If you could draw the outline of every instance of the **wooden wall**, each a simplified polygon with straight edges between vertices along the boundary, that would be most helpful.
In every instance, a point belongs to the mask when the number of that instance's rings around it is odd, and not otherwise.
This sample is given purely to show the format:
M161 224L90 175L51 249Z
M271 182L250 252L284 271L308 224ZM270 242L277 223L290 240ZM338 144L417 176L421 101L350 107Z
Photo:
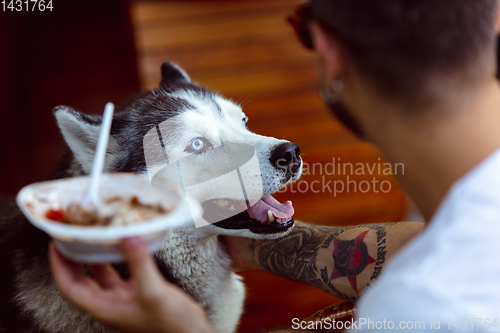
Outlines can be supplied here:
M0 12L0 179L0 195L15 195L22 186L41 180L55 168L64 145L51 110L58 105L68 105L87 113L102 113L105 103L109 101L117 103L140 90L134 41L130 16L130 2L125 0L77 0L71 1L53 1L54 11L34 12Z
M331 175L331 169L323 169L334 159L341 163L367 163L370 168L383 162L378 151L369 144L358 141L331 118L317 93L316 56L307 51L297 42L284 17L302 0L247 0L242 1L191 1L153 2L143 1L134 3L132 10L137 47L140 77L143 89L156 87L160 79L160 64L166 60L174 61L186 70L192 79L215 90L241 104L245 113L249 116L249 128L256 133L287 139L299 145L305 162L316 167L314 174L304 175L300 193L296 187L275 196L281 200L293 200L297 219L320 224L337 225L377 222L398 221L404 216L405 204L404 196L391 176L376 175ZM243 272L248 291L245 314L239 332L249 332L272 326L290 325L293 317L305 317L313 312L337 301L337 299L319 290L258 271ZM315 180L329 185L333 193L334 181L347 182L347 176L358 184L364 180L389 181L392 189L387 193L371 188L366 194L352 188L337 195L319 187L309 188Z

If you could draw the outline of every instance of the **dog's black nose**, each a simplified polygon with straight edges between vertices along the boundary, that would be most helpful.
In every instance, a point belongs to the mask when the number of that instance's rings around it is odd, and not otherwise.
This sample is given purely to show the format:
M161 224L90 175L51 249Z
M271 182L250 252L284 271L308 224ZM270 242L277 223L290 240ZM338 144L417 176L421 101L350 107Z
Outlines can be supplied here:
M271 163L279 170L285 171L287 176L287 180L298 172L301 164L300 153L300 148L295 144L290 142L286 142L275 147L271 154L270 159Z

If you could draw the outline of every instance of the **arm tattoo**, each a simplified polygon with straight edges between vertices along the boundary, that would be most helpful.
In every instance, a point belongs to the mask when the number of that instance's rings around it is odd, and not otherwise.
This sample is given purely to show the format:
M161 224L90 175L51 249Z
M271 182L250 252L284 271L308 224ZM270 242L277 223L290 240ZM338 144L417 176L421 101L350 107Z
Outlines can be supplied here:
M377 259L375 263L375 268L370 280L373 280L378 278L382 270L383 263L385 262L386 256L386 232L384 227L379 225L378 225L376 229L375 228L377 239Z
M332 281L343 277L347 278L354 291L358 295L356 284L358 275L362 273L367 266L374 264L375 269L369 280L374 280L380 275L385 258L386 227L388 223L342 227L335 227L321 226L296 222L296 226L289 235L279 241L273 240L260 241L254 240L250 242L249 249L253 254L255 261L260 268L268 272L297 281L307 283L336 296L352 302L357 301L357 296L350 296L342 292L332 284ZM377 247L376 259L368 254L368 249L364 241L367 234L372 231L376 233ZM367 229L352 239L345 240L336 238L346 231L357 228ZM321 251L329 251L332 261L330 270L324 263L317 263L318 254Z

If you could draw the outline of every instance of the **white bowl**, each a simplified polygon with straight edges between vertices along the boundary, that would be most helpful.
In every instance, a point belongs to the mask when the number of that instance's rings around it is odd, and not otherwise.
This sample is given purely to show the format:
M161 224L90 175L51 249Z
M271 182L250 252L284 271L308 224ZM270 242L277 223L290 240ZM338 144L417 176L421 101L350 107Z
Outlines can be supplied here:
M124 226L77 226L56 222L45 217L46 213L50 210L65 210L70 204L81 202L86 192L90 178L86 176L36 183L24 187L17 195L17 203L21 210L31 223L51 236L62 254L71 259L80 262L95 263L123 261L124 257L119 247L120 239L133 236L140 236L147 242L150 253L159 250L168 231L174 228L193 224L193 215L199 214L200 205L181 194L177 188L170 186L160 190L152 187L147 177L142 175L129 173L103 174L99 188L99 198L103 202L116 197L125 198L137 197L141 203L159 205L169 212L164 215L137 224Z

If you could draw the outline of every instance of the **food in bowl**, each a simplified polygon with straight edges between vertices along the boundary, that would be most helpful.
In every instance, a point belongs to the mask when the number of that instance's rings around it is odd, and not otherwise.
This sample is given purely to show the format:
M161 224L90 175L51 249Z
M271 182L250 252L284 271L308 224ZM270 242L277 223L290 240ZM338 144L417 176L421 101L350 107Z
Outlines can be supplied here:
M146 242L151 253L160 249L169 230L193 224L193 215L197 216L201 214L201 206L187 197L175 186L164 186L162 190L152 187L148 177L139 174L125 173L102 174L98 196L100 200L99 215L105 215L100 212L101 206L106 210L109 202L114 208L117 215L131 215L126 211L134 208L134 196L138 199L139 207L146 206L151 206L153 213L159 215L153 218L145 216L151 212L141 212L135 220L139 221L130 225L114 225L112 220L107 226L93 225L84 218L85 225L65 223L64 214L68 213L71 205L82 202L89 184L89 177L85 176L61 179L32 184L25 187L18 193L17 202L21 210L34 226L44 231L52 237L61 253L74 261L90 263L118 262L125 260L120 247L120 239L140 235ZM112 203L117 196L121 202ZM105 221L95 221L94 223L105 223ZM125 204L126 208L120 208ZM54 214L59 213L60 217Z
M90 209L75 203L70 204L66 210L59 209L57 210L51 209L46 212L45 217L53 221L66 224L82 226L122 226L133 225L156 218L169 212L170 211L159 205L141 203L137 197L133 196L132 198L125 198L115 197L107 200L96 209Z

